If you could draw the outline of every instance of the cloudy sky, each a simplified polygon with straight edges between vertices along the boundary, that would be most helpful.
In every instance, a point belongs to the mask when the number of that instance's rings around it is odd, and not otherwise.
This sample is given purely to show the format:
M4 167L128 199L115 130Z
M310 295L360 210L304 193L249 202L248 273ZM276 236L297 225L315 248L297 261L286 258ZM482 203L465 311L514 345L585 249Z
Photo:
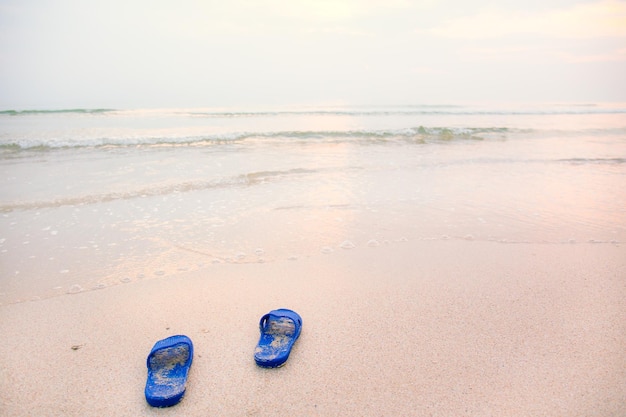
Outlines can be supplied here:
M413 104L479 101L626 101L626 0L185 0L0 0L0 109L252 106L295 104Z

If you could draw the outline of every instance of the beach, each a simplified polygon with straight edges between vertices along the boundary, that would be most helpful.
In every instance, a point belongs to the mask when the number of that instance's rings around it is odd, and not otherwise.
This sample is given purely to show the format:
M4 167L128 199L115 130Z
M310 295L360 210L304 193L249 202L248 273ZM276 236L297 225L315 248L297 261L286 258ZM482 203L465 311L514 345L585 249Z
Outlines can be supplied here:
M625 404L626 287L626 250L621 245L587 244L511 244L459 241L420 242L402 241L376 247L360 247L294 261L211 265L200 270L44 300L1 306L0 317L2 372L0 396L4 416L41 415L121 416L182 415L260 416L289 415L394 416L398 415L623 416ZM169 409L153 409L145 403L146 357L155 341L173 334L187 334L194 342L195 354L185 396L180 404ZM292 308L303 317L303 330L285 367L275 369L258 369L253 360L260 316L277 307Z
M208 417L626 417L626 0L471 1L197 1L2 1L0 14L0 417Z
M623 416L626 406L626 104L567 105L546 103L532 106L491 105L307 107L272 109L182 109L6 111L0 113L0 356L0 414L4 416L141 416L164 415L207 416ZM196 349L183 401L170 409L152 409L145 400L146 358L156 341L178 333L189 336ZM253 358L261 316L276 308L291 308L303 317L303 330L284 368L259 369Z

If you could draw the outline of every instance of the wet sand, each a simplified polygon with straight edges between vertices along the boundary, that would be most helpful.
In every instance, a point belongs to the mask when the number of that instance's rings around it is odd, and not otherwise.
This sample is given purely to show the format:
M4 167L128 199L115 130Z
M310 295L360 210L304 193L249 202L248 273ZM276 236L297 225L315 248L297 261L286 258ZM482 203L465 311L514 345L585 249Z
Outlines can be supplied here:
M4 416L208 416L418 416L623 416L626 410L626 246L614 244L512 244L472 241L408 241L373 247L364 246L291 260L244 264L209 264L201 269L40 300L0 306L0 413ZM145 403L146 357L155 341L174 334L187 334L194 342L195 356L183 402L170 409L153 409ZM258 336L258 319L269 310L281 307L291 308L303 316L303 331L285 367L268 371L255 366L253 355Z

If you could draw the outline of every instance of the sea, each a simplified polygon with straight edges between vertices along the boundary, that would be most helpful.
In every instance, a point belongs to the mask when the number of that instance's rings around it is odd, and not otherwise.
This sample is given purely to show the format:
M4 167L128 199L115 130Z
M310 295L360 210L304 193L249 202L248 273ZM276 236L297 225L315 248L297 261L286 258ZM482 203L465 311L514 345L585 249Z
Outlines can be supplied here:
M0 110L0 304L10 304L97 290L202 269L210 280L212 265L288 262L314 257L340 257L348 251L375 251L378 247L437 241L462 241L466 244L513 245L626 245L626 103L483 103L477 104L370 106L337 105L249 108Z

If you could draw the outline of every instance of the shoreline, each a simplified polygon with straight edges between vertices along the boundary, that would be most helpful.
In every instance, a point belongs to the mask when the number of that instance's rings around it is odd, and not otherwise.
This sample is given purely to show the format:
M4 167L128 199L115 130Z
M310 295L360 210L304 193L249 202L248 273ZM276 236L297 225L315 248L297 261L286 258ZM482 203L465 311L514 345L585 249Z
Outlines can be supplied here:
M42 300L0 306L0 331L6 341L0 346L0 408L5 416L34 415L188 415L321 415L363 416L386 415L619 415L626 410L623 383L626 379L626 247L615 245L509 245L472 241L419 241L374 248L364 247L290 261L250 264L217 264L193 271ZM142 395L146 376L145 359L155 341L173 334L186 334L194 341L195 355L184 400L171 409L151 409ZM269 310L281 307L291 308L303 316L303 331L286 366L276 370L257 369L252 356L258 337L258 319Z

